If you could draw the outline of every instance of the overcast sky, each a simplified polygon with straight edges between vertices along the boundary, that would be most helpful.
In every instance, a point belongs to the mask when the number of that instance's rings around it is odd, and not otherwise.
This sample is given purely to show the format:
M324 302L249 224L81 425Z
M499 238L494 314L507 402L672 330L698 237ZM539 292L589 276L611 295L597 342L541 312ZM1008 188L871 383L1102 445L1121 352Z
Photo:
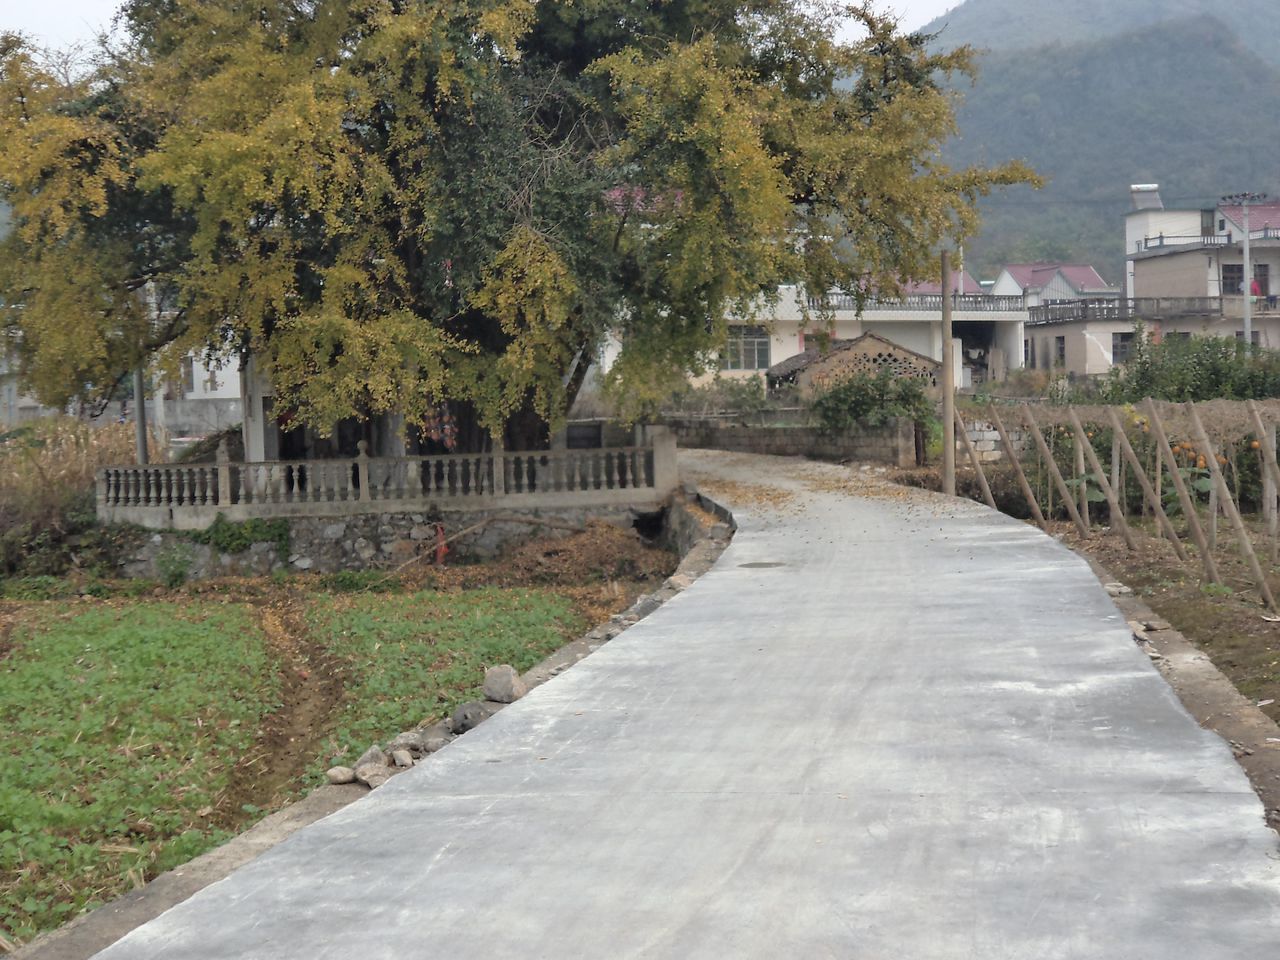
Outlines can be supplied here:
M120 0L0 0L0 30L17 30L33 36L46 45L63 46L90 40L99 30L108 27ZM919 27L944 11L959 4L959 0L885 0L885 6L901 14L904 26L909 29Z

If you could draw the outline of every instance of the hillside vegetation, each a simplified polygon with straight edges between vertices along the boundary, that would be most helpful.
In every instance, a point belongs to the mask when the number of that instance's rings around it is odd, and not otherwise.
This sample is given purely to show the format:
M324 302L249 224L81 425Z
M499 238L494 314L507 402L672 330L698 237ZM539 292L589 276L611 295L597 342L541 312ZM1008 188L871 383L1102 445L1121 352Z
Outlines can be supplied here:
M1051 44L1072 44L1110 38L1176 20L1208 15L1224 18L1226 31L1238 37L1258 55L1280 66L1280 25L1274 0L1234 0L1230 4L1215 0L1033 0L969 0L923 27L925 33L939 34L939 44L947 48L967 43L988 50L1019 50Z
M1221 194L1248 189L1280 192L1271 119L1280 114L1280 68L1257 55L1234 35L1230 22L1205 15L1168 19L1170 13L1208 5L1188 0L1165 4L1165 21L1125 33L1101 27L1130 24L1155 8L1144 2L1119 5L1096 17L1075 14L1103 6L1094 0L1070 4L1072 25L1059 31L1050 26L1066 16L1038 0L971 0L949 16L940 42L971 41L994 48L981 57L978 81L964 91L958 118L961 135L946 148L949 160L960 165L990 158L1024 158L1050 181L1044 191L1010 190L983 203L984 233L968 247L969 265L987 273L1002 260L1065 259L1095 262L1109 281L1120 282L1123 268L1123 214L1129 209L1128 185L1137 182L1159 182L1167 205L1210 206ZM1007 44L1005 9L1016 10L1019 22L1038 11L1045 13L1039 29L1026 31L1021 48ZM1083 35L1087 39L1029 47L1024 44L1059 37L1069 40ZM1275 37L1279 30L1270 19L1258 31ZM979 17L997 19L981 31Z

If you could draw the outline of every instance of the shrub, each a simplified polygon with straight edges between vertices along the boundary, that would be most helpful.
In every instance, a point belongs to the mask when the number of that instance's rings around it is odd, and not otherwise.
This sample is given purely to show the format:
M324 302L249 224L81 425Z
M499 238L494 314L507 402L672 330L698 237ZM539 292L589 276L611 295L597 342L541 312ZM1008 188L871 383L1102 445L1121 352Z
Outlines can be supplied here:
M165 586L175 588L186 582L195 558L190 546L183 543L172 543L165 546L157 555L155 561L156 570Z
M266 520L255 518L242 522L230 522L220 513L206 530L190 532L187 536L195 542L211 546L223 553L242 553L255 543L273 543L281 560L287 560L290 549L290 529L287 519Z
M924 382L915 378L895 376L889 369L882 369L874 376L860 374L841 380L811 400L811 408L822 429L829 433L841 432L856 424L879 426L896 417L907 417L918 423L926 423L934 417L934 406L927 394Z
M1232 338L1192 336L1166 339L1155 345L1139 331L1130 360L1121 367L1113 368L1101 385L1101 397L1104 402L1117 404L1137 402L1147 397L1173 402L1201 401L1219 398L1241 400L1280 397L1280 353L1252 347Z

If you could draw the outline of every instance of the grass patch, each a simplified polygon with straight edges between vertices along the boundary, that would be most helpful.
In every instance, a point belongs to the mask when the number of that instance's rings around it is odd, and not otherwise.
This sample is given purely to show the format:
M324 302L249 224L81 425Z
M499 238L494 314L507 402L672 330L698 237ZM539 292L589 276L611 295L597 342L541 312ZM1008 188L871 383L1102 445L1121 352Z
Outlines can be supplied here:
M344 570L331 573L318 575L313 580L320 589L335 593L376 593L397 592L403 589L403 581L394 574L376 570Z
M83 909L111 898L227 839L207 823L232 764L252 742L261 717L274 707L279 695L273 663L245 607L187 602L181 604L137 604L122 608L95 606L68 616L55 607L38 610L13 632L14 649L0 663L0 726L6 733L0 748L0 930L21 940L60 924Z
M421 720L446 715L462 702L479 697L486 667L507 662L523 672L586 627L568 600L547 589L483 589L447 593L429 591L398 595L359 593L341 597L319 598L308 613L312 634L346 665L348 679L346 697L335 724L327 760L353 759L372 742L379 742Z

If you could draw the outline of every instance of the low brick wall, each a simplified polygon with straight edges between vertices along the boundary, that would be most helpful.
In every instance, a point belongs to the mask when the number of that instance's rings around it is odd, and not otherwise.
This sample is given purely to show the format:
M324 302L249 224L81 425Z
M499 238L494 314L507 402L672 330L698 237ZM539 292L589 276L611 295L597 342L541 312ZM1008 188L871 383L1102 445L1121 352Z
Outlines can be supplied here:
M1003 447L998 432L993 424L984 420L965 420L966 432L981 462L999 462L1005 459ZM1029 440L1024 430L1018 427L1013 427L1005 422L1013 447L1019 454L1023 453ZM962 443L957 440L957 464L968 465L968 455ZM1007 421L1003 416L1002 421Z
M813 427L773 427L723 426L692 422L668 422L680 446L769 455L810 457L823 460L876 462L902 468L912 467L916 464L914 424L907 418L896 418L882 427L855 427L841 433L830 434Z

